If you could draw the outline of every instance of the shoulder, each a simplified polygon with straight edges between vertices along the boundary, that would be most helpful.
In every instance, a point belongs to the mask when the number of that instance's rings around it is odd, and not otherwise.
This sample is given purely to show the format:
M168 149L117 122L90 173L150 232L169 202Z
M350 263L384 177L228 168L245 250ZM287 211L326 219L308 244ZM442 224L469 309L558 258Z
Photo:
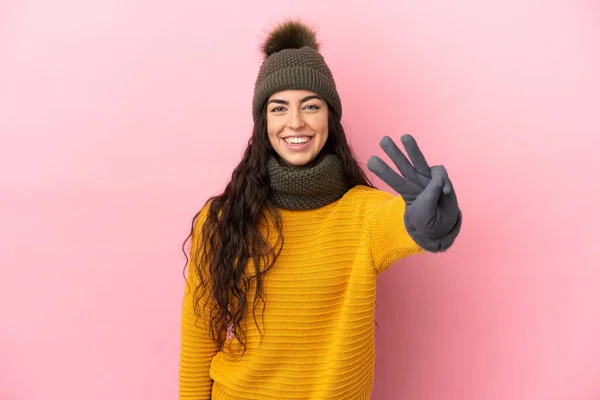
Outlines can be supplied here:
M362 185L357 185L349 190L344 196L346 200L363 204L370 206L376 205L392 199L396 196L388 192L381 190L380 189Z
M196 214L193 220L193 224L192 229L193 235L197 237L201 236L203 227L208 217L209 212L211 204L214 199L210 198L204 204L201 208Z
M349 189L339 202L339 206L338 211L350 214L359 213L355 216L366 216L373 210L384 204L388 203L396 197L393 194L373 187L358 185L350 189Z

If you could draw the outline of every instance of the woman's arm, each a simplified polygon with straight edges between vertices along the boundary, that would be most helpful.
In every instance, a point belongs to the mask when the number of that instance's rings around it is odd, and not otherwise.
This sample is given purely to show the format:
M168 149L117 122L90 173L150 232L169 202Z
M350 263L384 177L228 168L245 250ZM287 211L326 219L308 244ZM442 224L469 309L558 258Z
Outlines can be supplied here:
M181 336L179 382L179 399L196 400L207 400L211 398L212 386L213 382L209 374L210 366L213 358L217 353L216 343L210 338L208 326L210 313L208 307L203 307L204 299L200 300L198 309L202 311L198 319L194 310L194 292L200 282L195 265L196 250L200 244L201 230L204 219L202 213L196 223L192 237L192 243L188 267L188 283L185 288L181 321ZM210 294L210 289L205 293Z
M387 192L378 190L370 196L369 202L368 206L370 210L367 215L367 227L369 234L369 243L373 265L376 275L380 274L392 265L391 264L400 259L415 254L422 253L424 250L412 239L404 225L405 203L401 196L395 196Z
M459 232L462 220L460 212L455 226L448 234L439 238L429 238L420 234L406 217L406 205L403 198L383 191L376 191L369 201L370 210L367 215L367 224L369 235L371 256L376 275L380 274L396 261L408 256L425 252L442 252L451 246Z

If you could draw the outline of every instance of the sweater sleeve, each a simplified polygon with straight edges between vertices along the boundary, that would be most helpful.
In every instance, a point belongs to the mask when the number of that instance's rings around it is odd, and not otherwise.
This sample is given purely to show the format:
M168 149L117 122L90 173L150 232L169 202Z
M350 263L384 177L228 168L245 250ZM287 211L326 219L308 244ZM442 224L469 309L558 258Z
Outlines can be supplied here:
M180 364L179 373L179 400L207 400L211 398L212 386L213 382L209 373L212 360L217 353L217 348L215 343L210 337L208 326L209 307L203 307L205 298L200 299L198 310L200 315L197 319L194 310L194 292L200 281L193 262L196 256L196 250L201 242L201 231L204 220L202 212L195 225L193 234L188 267L188 277L184 292L181 322Z
M372 260L376 275L379 275L391 266L395 261L408 256L425 252L414 240L409 234L405 226L404 217L405 203L401 196L396 196L384 191L377 191L369 201L367 215L367 226L369 234L369 244Z

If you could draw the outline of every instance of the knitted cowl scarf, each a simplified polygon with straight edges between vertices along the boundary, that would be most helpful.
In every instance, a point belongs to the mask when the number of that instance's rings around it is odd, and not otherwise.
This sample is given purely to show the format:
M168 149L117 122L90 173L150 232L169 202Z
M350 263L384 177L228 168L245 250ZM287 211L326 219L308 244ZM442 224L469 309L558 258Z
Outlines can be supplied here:
M270 157L267 164L271 187L270 200L279 208L294 210L307 210L319 208L338 200L346 193L348 189L345 183L343 166L341 158L337 155L320 153L313 161L304 166L290 166L286 164L275 155Z

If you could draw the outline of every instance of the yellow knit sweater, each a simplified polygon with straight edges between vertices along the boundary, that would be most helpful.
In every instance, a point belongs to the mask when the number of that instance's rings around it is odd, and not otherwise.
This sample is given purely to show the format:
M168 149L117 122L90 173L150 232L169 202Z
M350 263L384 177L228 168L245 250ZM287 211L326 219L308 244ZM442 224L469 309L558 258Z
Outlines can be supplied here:
M209 337L206 321L195 324L195 317L192 306L192 292L186 289L182 313L179 399L249 400L318 399L369 399L372 387L375 357L374 340L374 319L377 277L396 260L423 251L408 235L404 227L403 217L405 205L402 198L377 189L357 185L339 200L316 210L281 210L285 245L275 265L266 273L263 290L266 306L263 319L262 302L258 303L256 318L263 335L262 342L252 314L255 285L250 288L246 315L247 353L240 359L240 353L219 352ZM199 243L203 219L201 214L193 234L192 249ZM227 344L234 350L242 347L231 337ZM199 279L188 273L191 285L196 285Z

